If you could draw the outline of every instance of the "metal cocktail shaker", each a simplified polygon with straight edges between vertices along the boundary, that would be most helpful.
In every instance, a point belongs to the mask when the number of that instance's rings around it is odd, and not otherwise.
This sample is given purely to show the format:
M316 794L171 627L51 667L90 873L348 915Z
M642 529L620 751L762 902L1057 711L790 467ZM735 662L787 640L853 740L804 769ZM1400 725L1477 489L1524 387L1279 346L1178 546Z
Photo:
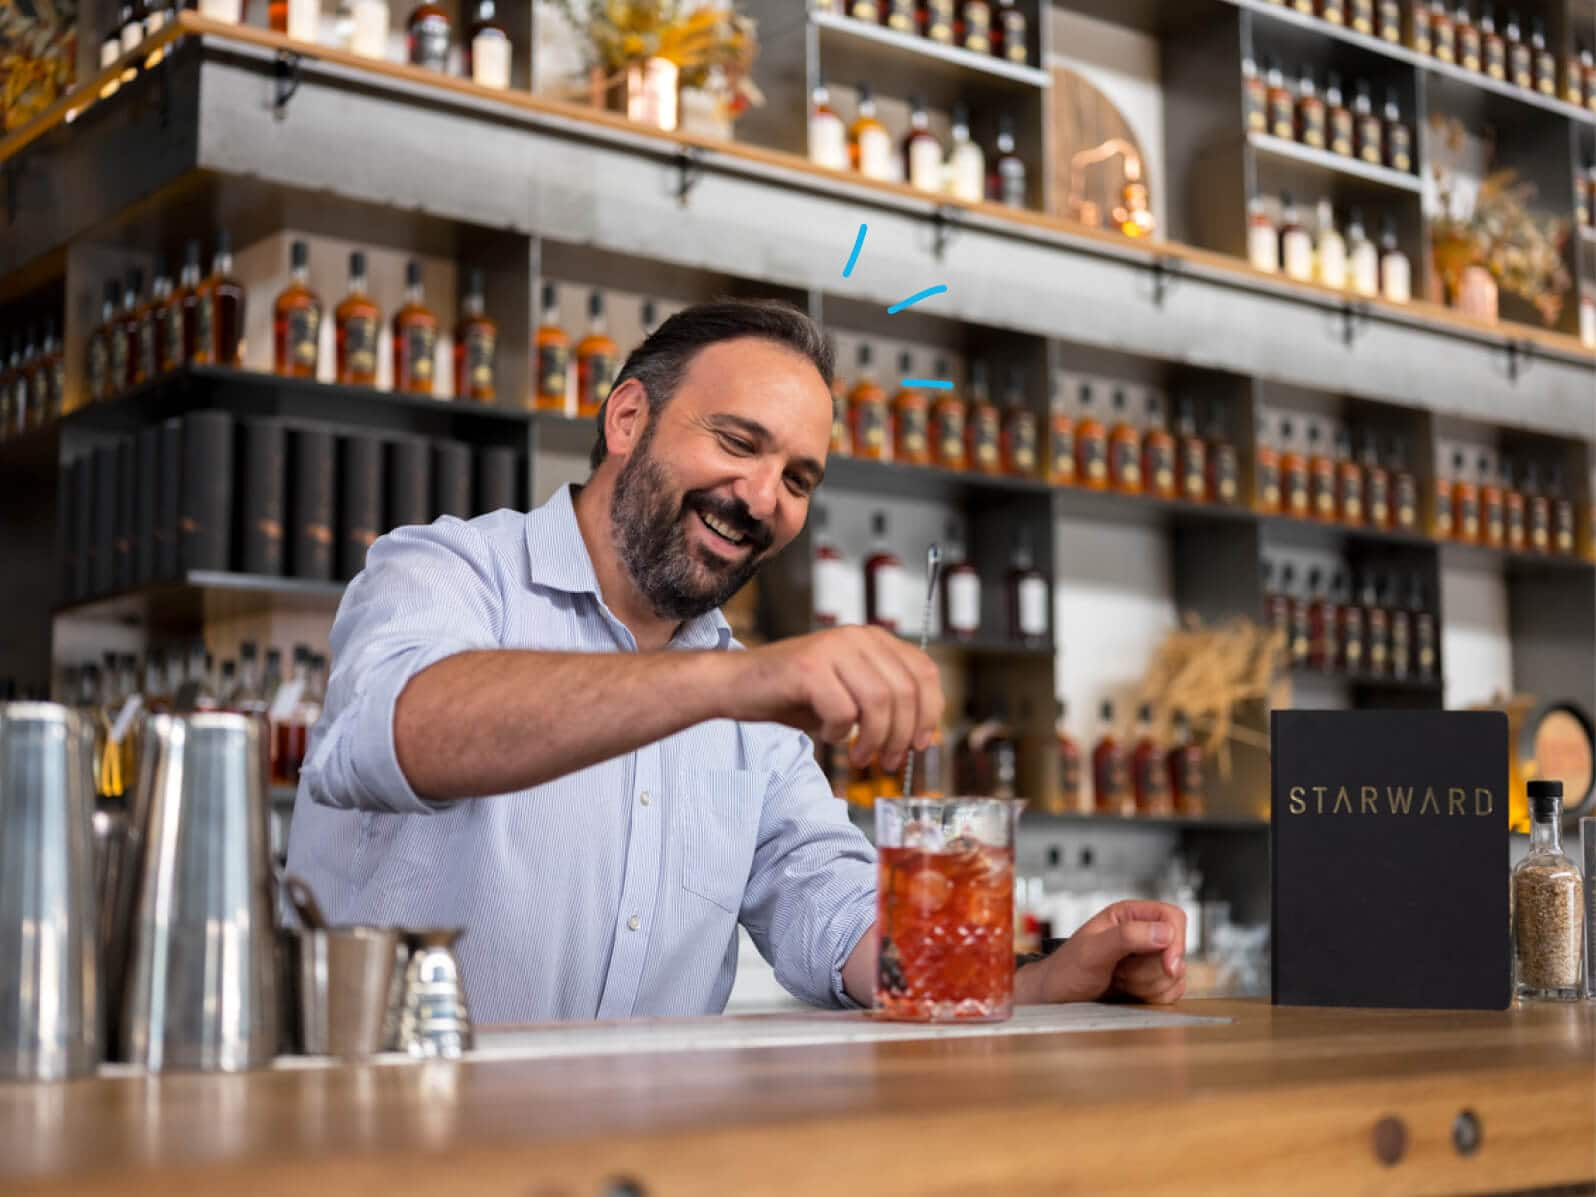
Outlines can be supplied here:
M128 835L139 842L121 1022L121 1041L128 1060L151 1070L187 1069L233 1071L268 1065L278 1047L278 983L268 836L269 810L263 723L253 716L201 713L183 716L157 715L147 720L135 819Z
M55 1080L93 1073L101 1057L95 946L96 911L92 819L94 797L93 734L73 711L52 703L0 703L0 978L0 1079Z

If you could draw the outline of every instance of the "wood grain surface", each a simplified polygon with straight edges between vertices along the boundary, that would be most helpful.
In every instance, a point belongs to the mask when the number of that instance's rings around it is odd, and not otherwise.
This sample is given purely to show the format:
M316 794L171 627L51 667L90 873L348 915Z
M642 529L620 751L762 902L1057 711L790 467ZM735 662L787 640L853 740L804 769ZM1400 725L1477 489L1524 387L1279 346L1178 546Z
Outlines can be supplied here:
M1006 1193L1465 1194L1596 1182L1596 1004L1528 1007L1498 1014L1273 1008L1260 1002L1181 1002L1179 1012L1233 1018L1228 1024L1146 1030L513 1062L350 1067L223 1076L140 1077L0 1088L0 1185L6 1192L171 1194L460 1192L546 1197L558 1195L829 1192L856 1187L875 1195ZM1454 1122L1470 1111L1479 1145L1466 1155L1454 1144ZM620 1177L640 1188L614 1190Z

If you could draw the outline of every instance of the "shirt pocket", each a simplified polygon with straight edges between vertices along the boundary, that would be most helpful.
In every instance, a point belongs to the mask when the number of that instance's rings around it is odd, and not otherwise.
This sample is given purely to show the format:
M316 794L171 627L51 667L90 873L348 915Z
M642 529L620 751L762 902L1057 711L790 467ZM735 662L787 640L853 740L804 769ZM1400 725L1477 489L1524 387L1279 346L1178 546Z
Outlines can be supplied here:
M769 776L767 772L735 770L685 770L679 775L673 801L674 826L681 856L683 888L734 914L738 913L750 874L757 842L762 803Z

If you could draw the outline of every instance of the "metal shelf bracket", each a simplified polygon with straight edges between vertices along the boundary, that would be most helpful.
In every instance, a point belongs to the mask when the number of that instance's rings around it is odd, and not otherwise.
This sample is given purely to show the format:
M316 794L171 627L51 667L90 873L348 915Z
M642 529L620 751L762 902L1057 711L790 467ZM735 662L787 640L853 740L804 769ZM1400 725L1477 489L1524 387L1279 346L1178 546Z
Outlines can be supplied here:
M1336 312L1339 338L1344 347L1351 348L1370 327L1370 311L1366 303L1351 300L1347 300L1340 305Z
M945 205L938 205L931 215L932 249L933 257L939 261L943 259L948 246L959 233L959 214L956 208Z
M676 153L673 163L676 175L672 193L680 206L686 207L691 193L702 180L704 176L703 155L701 149L695 146L685 146Z
M280 120L286 117L288 104L299 88L302 81L301 67L302 56L294 52L282 51L276 56L274 71L273 116Z
M1528 372L1535 359L1535 345L1527 340L1508 339L1503 348L1505 374L1509 381L1515 383Z
M1162 308L1168 296L1179 282L1183 271L1183 264L1179 259L1170 255L1160 254L1154 256L1147 267L1150 283L1150 298L1154 306Z

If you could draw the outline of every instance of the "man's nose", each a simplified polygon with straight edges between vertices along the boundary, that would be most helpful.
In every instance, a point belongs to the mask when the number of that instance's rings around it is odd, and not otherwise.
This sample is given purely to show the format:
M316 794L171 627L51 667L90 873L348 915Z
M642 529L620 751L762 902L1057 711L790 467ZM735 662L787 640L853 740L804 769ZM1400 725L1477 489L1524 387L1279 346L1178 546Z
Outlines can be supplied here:
M779 500L782 470L779 463L759 463L749 474L741 478L734 489L737 496L746 506L752 518L767 523L775 513Z

